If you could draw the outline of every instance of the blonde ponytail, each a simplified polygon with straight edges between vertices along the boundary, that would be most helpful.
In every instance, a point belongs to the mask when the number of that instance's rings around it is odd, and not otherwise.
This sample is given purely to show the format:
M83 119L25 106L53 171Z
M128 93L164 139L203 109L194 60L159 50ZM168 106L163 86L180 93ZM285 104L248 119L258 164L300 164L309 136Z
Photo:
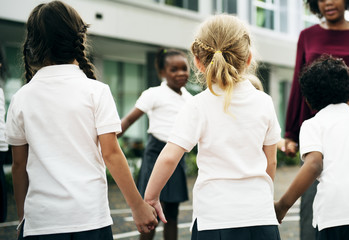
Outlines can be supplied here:
M218 95L214 91L212 85L215 84L224 90L224 111L228 113L228 110L233 93L234 88L236 84L244 79L242 76L247 68L250 54L250 37L243 23L237 18L233 16L222 14L213 17L204 22L199 29L197 36L191 47L192 53L205 68L204 77L208 88L214 95Z

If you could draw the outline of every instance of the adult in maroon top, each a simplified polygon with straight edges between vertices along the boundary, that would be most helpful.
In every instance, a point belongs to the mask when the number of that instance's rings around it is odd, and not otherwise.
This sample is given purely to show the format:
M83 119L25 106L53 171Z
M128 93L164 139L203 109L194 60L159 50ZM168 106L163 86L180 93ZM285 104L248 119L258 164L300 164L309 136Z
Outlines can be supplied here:
M307 1L310 6L311 2L317 2L319 13L316 15L325 17L325 21L321 23L308 28L301 32L298 40L296 61L292 86L289 99L286 119L285 140L285 146L286 154L291 156L295 155L298 149L299 135L300 127L304 120L311 118L315 113L307 105L301 93L298 79L302 68L310 63L323 54L329 54L335 57L342 58L349 66L349 24L344 18L344 10L347 9L347 4L345 0L332 0L328 1L324 0L320 1L314 0L316 1Z
M296 62L292 87L289 100L286 119L285 144L285 151L287 155L293 156L297 153L300 127L304 121L312 117L315 113L309 108L301 94L298 78L302 68L310 63L323 54L329 54L336 57L343 58L347 65L349 65L349 22L345 20L344 15L345 10L349 8L349 0L305 0L306 7L309 7L310 11L324 21L319 24L308 28L302 31L299 37L297 49ZM316 240L316 231L312 225L312 220L313 214L312 209L312 205L316 191L317 182L313 182L315 183L302 195L300 207L300 240ZM329 239L338 239L333 236L340 233L329 233Z

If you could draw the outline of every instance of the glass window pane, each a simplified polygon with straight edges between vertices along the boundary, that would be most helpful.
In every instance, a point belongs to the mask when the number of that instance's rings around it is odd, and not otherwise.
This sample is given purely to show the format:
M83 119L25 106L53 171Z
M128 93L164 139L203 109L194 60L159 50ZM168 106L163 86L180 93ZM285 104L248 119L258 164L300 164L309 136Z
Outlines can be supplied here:
M288 17L287 4L287 0L280 0L280 5L279 9L280 9L279 13L280 21L280 31L286 33L288 32Z
M165 0L165 4L178 7L183 7L183 0Z
M228 13L235 13L236 15L237 11L237 0L226 0L228 1L227 3L227 7Z
M256 21L256 25L260 27L262 27L270 29L274 29L274 12L270 10L267 10L263 8L257 7Z
M128 63L124 63L123 66L124 80L123 95L122 93L123 99L123 116L125 116L134 106L143 89L144 89L145 82L143 74L144 66L137 64ZM138 120L127 130L126 135L129 137L138 139L143 138L143 133L146 133L146 119L145 115L140 119Z
M194 11L198 11L198 0L187 0L188 6L186 7L190 10Z
M103 82L109 85L110 89L115 100L117 96L118 80L118 73L119 71L117 62L108 60L104 60L103 65Z

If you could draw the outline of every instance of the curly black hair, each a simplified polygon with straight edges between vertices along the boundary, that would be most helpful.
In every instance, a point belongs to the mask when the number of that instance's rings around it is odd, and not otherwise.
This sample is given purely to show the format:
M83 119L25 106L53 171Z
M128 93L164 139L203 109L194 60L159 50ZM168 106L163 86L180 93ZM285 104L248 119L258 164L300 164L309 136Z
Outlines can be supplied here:
M299 80L302 93L305 98L310 106L314 110L320 110L330 104L345 103L349 101L349 69L345 63L342 59L335 58L329 55L323 55L311 64L304 69L301 74Z
M304 0L304 2L305 6L309 8L309 10L319 18L322 18L323 16L320 11L318 7L318 0ZM349 10L349 0L345 0L346 4L346 10Z

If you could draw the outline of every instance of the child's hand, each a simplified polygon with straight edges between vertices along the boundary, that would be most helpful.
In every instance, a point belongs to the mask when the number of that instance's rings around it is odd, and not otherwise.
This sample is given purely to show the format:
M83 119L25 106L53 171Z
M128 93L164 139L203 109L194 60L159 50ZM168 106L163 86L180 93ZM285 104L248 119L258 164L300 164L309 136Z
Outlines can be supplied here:
M155 208L156 212L158 215L160 219L163 223L167 223L167 221L163 212L160 201L158 200L160 199L155 199L157 200L146 200L146 202Z
M280 224L282 223L282 221L286 214L288 210L287 208L283 207L281 203L280 202L279 200L278 202L274 202L274 207L276 214L277 219Z
M144 201L142 201L142 204L138 206L134 209L132 209L132 212L133 218L139 232L142 233L149 233L152 229L153 231L158 224L157 217L157 215L155 209Z

